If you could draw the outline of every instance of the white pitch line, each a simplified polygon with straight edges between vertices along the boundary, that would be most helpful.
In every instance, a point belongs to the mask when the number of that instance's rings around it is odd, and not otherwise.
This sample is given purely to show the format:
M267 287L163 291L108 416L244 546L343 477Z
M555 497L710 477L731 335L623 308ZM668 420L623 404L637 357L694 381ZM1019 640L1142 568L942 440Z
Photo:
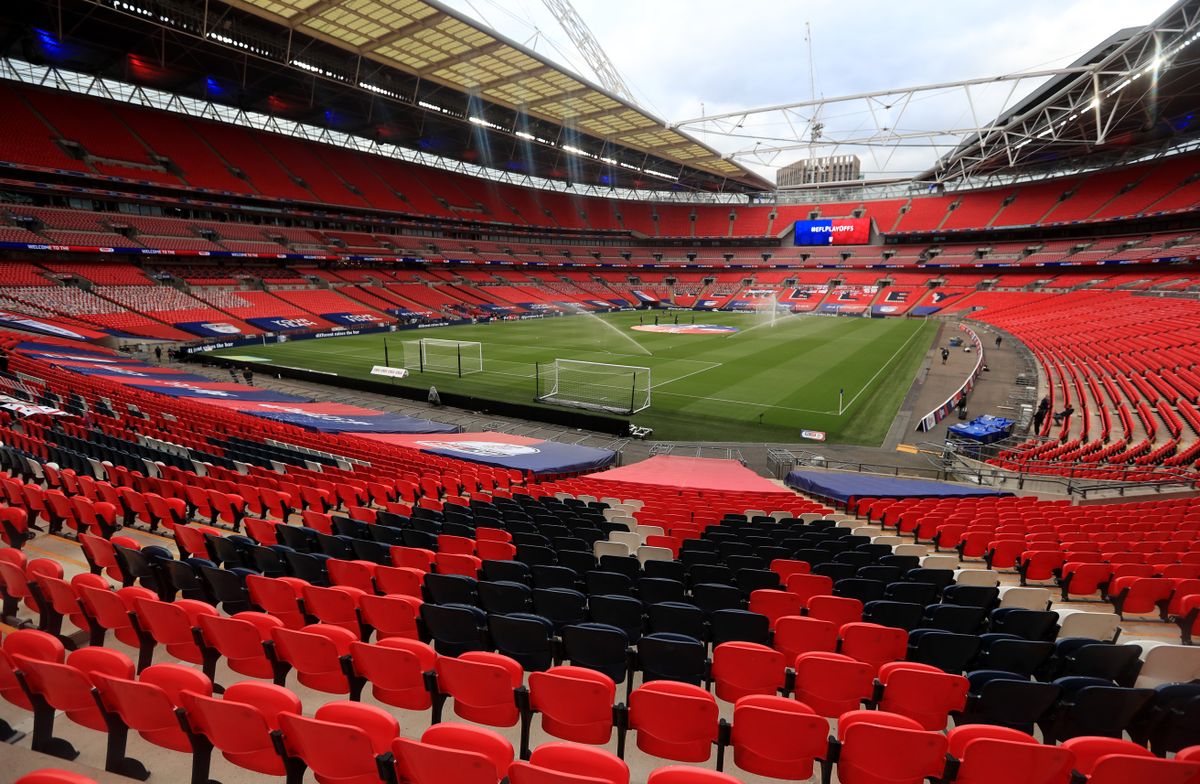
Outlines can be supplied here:
M918 328L876 372L851 400L849 403L842 407L842 411L837 414L841 417L867 389L871 387L876 378L886 369L914 338L921 334L925 330Z
M672 378L657 384L652 384L650 388L653 389L670 384L701 373L706 372L717 367L721 367L724 363L708 363L709 366L691 372L678 377Z

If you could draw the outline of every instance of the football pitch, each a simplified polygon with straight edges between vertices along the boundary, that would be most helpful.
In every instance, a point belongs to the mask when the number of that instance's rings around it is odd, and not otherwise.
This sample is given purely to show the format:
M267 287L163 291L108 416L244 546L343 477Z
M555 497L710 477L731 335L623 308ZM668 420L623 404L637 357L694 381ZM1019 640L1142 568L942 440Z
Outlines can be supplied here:
M536 364L568 359L650 368L651 406L630 418L636 424L653 428L655 440L797 442L802 429L826 432L830 441L874 446L881 444L937 331L938 323L917 319L882 319L781 315L771 322L766 314L642 311L498 322L233 348L216 354L390 383L370 373L372 366L384 364L384 340L392 367L404 365L404 342L428 338L482 343L483 371L459 377L451 373L415 370L396 384L528 404L535 401ZM740 331L709 334L678 334L632 330L637 324L653 325L656 315L661 325L713 325L735 327ZM839 390L844 390L843 407L839 413Z

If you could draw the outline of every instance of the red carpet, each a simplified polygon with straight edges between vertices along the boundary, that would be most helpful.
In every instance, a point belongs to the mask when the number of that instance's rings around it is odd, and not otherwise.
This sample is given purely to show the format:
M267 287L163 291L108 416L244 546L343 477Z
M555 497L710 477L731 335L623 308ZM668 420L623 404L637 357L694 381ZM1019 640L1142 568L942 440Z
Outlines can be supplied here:
M717 491L778 493L792 495L791 491L762 477L734 460L669 456L655 456L638 463L589 475L588 479L629 482L660 486Z

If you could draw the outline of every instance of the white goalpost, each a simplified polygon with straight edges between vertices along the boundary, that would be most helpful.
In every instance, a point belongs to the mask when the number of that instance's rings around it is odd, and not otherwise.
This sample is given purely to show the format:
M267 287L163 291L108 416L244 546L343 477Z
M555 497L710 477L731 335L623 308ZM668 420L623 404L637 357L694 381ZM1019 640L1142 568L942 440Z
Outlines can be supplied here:
M461 376L483 371L482 344L478 342L424 338L417 340L404 342L404 365L407 369L422 372L444 373Z
M649 368L642 367L564 359L556 359L551 363L537 364L536 369L536 400L565 406L599 410L628 415L644 410L651 405L651 373Z

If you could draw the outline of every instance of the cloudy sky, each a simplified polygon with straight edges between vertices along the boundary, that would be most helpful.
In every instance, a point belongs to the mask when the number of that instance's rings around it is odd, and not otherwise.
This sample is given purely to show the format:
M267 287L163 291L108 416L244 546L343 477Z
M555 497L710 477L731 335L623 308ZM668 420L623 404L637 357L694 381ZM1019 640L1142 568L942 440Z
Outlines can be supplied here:
M819 0L571 0L644 107L669 121L810 98L809 48L805 45L805 23L812 25L813 74L818 98L1064 66L1121 28L1144 26L1173 5L1167 0L925 0L919 2ZM446 4L586 76L593 76L541 0L443 0ZM972 121L963 94L959 92L929 97L908 111L896 128L961 127ZM840 150L862 154L868 175L911 173L933 161L939 151L912 149L890 157L880 152ZM1036 86L1027 80L1011 98L1006 87L972 95L984 119L993 117L1010 101ZM843 116L822 118L830 127L859 128L870 121L862 109L845 107ZM724 152L748 148L754 143L697 133L699 137ZM763 172L802 156L791 152L753 166ZM754 129L766 136L782 129L764 124Z

